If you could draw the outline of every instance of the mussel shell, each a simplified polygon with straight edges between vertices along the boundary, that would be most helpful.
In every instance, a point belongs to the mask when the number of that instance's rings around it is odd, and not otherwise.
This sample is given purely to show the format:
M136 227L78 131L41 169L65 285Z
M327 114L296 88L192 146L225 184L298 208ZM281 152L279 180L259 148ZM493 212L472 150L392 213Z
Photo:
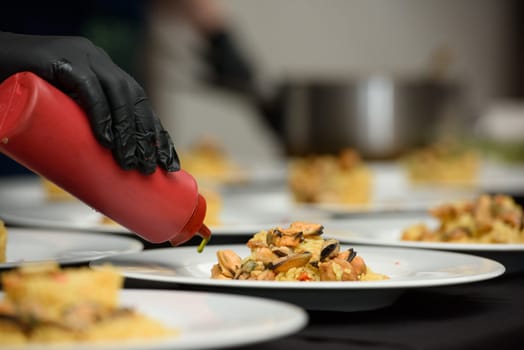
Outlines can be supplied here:
M337 256L340 250L340 244L338 240L333 239L329 239L324 242L324 243L320 253L320 258L321 260L325 260L331 257Z
M312 256L311 252L305 252L303 253L290 255L276 260L276 261L269 264L267 267L277 273L285 272L294 267L300 267L304 266L308 263Z

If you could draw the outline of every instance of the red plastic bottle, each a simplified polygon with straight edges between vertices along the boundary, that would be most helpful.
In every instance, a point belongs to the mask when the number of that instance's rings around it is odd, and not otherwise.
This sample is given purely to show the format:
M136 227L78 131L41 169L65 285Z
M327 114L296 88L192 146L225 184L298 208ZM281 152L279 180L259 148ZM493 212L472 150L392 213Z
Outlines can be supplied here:
M208 240L211 233L203 223L206 211L206 200L199 194L196 182L192 176L184 171L167 172L159 168L151 175L144 175L136 171L125 171L120 168L109 150L98 143L93 134L87 117L84 112L73 100L50 84L32 73L22 72L9 77L0 86L0 151L26 167L52 181L96 210L114 220L146 240L155 243L170 241L173 245L182 244L197 234Z

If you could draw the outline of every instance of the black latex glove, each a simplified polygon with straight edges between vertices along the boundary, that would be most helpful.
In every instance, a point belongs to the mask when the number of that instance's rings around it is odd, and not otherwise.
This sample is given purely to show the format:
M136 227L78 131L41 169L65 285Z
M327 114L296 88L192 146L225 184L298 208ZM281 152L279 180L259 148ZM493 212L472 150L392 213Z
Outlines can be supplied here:
M146 174L153 173L158 165L169 171L176 171L180 169L179 162L172 140L151 108L150 102L141 86L128 74L118 67L104 51L85 38L80 37L24 35L0 32L0 82L16 72L30 71L44 79L71 97L86 111L95 136L101 144L111 149L116 160L121 167L127 170L136 169Z

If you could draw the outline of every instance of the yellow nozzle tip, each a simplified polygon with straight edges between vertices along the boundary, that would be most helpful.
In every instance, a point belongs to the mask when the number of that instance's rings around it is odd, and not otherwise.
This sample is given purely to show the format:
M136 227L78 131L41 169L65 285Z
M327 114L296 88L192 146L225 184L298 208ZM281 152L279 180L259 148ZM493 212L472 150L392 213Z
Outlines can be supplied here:
M199 253L202 253L204 249L204 248L207 244L209 242L209 238L203 238L200 244L197 249L198 254Z

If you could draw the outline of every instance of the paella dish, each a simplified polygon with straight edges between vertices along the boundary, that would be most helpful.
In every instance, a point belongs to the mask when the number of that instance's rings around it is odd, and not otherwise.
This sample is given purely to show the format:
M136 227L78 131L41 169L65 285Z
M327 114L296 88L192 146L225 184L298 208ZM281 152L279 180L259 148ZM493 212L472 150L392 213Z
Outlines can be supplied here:
M410 183L416 185L433 185L456 186L474 186L479 176L481 159L480 155L477 151L461 146L445 143L441 143L414 150L403 158L403 163Z
M211 277L217 279L291 281L358 281L381 280L390 279L386 275L374 272L361 256L352 248L343 251L339 242L334 239L326 239L322 237L324 226L315 223L293 222L286 228L277 227L257 232L247 243L251 252L249 256L241 257L232 250L226 249L217 251L218 262L212 267Z
M337 155L313 155L292 160L290 164L288 180L289 188L295 200L300 203L321 203L354 204L362 205L370 203L372 192L372 171L369 169L361 158L358 152L353 149L344 149Z
M4 272L1 277L5 296L0 302L0 347L8 345L74 343L118 341L122 340L159 338L176 335L179 331L168 328L158 321L131 308L119 306L118 297L123 281L121 274L113 266L105 266L95 270L85 267L61 268L52 262L42 264L24 265L17 269Z
M427 224L417 223L403 230L401 239L411 241L451 242L460 243L524 243L524 220L522 207L516 203L512 197L500 194L492 195L484 194L473 200L458 201L444 204L434 207L429 210L430 215L439 221L436 228L430 228Z

